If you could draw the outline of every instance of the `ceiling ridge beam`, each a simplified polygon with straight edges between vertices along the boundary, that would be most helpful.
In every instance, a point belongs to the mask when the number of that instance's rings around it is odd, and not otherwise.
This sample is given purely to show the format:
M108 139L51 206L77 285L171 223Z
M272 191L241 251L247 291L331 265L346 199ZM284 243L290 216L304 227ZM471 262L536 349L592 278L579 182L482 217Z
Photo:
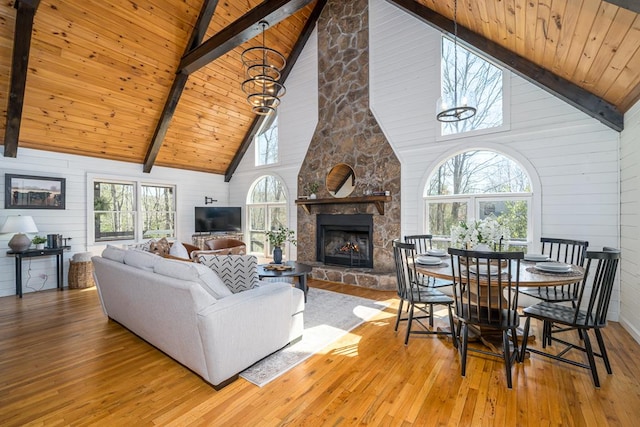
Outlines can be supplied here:
M624 127L624 115L614 105L569 81L512 52L496 43L481 36L458 24L457 37L464 45L472 50L487 55L504 67L537 86L543 89L618 132L622 131ZM454 29L454 23L446 17L413 0L386 0L438 30L453 35Z
M174 113L189 76L185 73L178 72L175 77L166 100L165 104L146 153L143 166L143 172L150 173L162 145ZM206 0L203 5L186 47L185 54L197 47L203 40L219 0Z
M17 11L16 15L10 83L4 140L4 157L17 157L18 146L26 83L34 17L39 4L39 0L16 0L14 7Z
M287 60L287 63L281 74L280 82L284 83L291 72L301 53L313 31L315 29L316 23L323 9L328 0L318 0L308 19ZM229 165L225 173L225 182L229 182L233 174L239 165L247 150L257 133L268 116L256 115L242 141L240 146Z
M177 71L190 74L213 61L238 46L262 33L262 27L258 24L264 19L272 26L289 17L313 1L314 0L268 0L251 10L200 45L185 55L182 59Z

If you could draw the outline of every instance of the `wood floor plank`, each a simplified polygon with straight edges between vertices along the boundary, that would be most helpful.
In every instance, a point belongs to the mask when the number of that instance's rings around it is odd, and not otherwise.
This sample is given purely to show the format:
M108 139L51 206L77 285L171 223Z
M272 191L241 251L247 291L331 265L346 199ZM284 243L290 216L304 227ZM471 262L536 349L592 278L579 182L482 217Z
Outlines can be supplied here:
M601 389L594 389L589 371L533 355L513 368L513 390L507 390L503 364L500 360L473 353L469 353L466 378L461 377L459 356L449 340L434 336L412 336L408 346L404 346L404 323L396 334L393 330L398 302L393 292L384 292L341 284L311 280L311 286L388 302L390 306L374 318L347 334L312 357L262 388L240 379L217 392L199 377L102 314L96 289L47 291L25 294L24 298L0 297L0 426L47 425L152 425L175 426L262 425L363 425L376 426L469 425L514 426L566 425L631 426L640 418L640 362L637 357L640 346L618 323L612 321L604 331L614 374L607 375L602 362L598 361ZM436 320L443 326L448 325L445 317ZM532 323L533 332L538 333L538 325Z

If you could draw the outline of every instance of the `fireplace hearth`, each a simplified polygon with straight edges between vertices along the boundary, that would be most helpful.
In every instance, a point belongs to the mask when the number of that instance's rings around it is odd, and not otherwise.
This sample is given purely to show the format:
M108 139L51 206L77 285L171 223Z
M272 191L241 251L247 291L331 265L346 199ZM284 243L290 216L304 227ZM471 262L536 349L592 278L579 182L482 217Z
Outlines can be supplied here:
M318 214L317 219L317 261L329 265L336 265L350 267L373 268L373 218L371 214Z

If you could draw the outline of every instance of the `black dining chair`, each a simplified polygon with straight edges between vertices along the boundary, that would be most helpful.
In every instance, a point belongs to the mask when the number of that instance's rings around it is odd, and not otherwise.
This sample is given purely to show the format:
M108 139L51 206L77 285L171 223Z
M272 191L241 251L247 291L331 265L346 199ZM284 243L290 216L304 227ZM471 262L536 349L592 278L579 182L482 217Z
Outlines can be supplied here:
M515 362L520 360L516 329L519 325L518 302L518 291L520 275L520 262L524 257L524 252L483 252L449 248L454 276L455 317L459 320L457 334L460 342L459 349L461 356L461 375L466 376L467 351L500 357L504 360L508 388L512 388L512 367ZM479 328L484 335L488 329L502 332L502 347L500 352L468 346L469 327Z
M404 344L408 344L410 334L442 334L451 335L454 345L457 349L457 343L454 332L455 328L453 321L452 305L454 300L450 297L435 289L419 285L415 268L415 258L416 254L415 245L410 243L403 243L397 238L393 243L394 257L397 276L397 294L400 299L394 330L397 332L400 321L407 321L407 327ZM447 307L450 326L450 331L434 329L433 318L434 306L439 305ZM408 303L408 317L402 317L404 303ZM413 330L414 322L422 328ZM428 326L423 320L429 319Z
M586 252L589 244L588 241L557 238L542 237L540 240L542 244L542 248L541 253L548 256L551 260L580 266L584 266ZM559 286L531 287L521 287L520 292L524 294L546 302L559 303L569 302L573 305L575 305L580 282L576 282L572 284ZM549 324L544 324L542 334L543 346L551 342L551 335L554 331Z
M426 254L428 251L433 249L432 242L432 234L422 234L420 235L408 235L404 237L405 243L410 243L415 245L416 254ZM418 273L418 282L420 285L429 287L436 288L451 286L452 282L447 280L439 279L431 277Z
M620 257L620 251L613 248L604 248L603 251L588 251L586 255L587 262L584 279L580 282L577 300L573 306L562 305L544 301L528 307L523 310L523 314L526 318L521 354L522 361L527 350L553 359L590 370L595 387L600 387L595 358L600 357L604 362L608 374L612 374L611 368L601 330L607 325L607 314L615 279L616 272ZM527 340L530 328L531 318L542 320L545 324L560 325L565 331L578 330L578 342L584 345L572 343L558 337L557 333L550 337L552 342L557 342L563 345L562 351L553 353L542 350L527 347ZM588 364L578 362L563 356L572 349L580 350L586 354ZM590 330L594 330L600 353L594 351L589 335ZM588 279L592 275L591 290L588 289Z

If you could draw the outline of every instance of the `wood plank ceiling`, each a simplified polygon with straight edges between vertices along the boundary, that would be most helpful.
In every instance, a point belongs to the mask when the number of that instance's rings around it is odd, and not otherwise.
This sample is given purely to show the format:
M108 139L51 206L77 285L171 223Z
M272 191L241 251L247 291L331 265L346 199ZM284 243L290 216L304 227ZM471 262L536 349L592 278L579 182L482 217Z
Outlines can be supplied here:
M256 19L250 36L229 40L235 43L206 65L188 70L188 77L163 136L153 142L177 72L184 65L188 44L205 0L85 0L81 1L41 0L35 12L19 133L19 147L23 147L139 163L148 171L155 165L222 174L229 180L259 123L246 101L240 86L244 78L240 55L244 49L261 43ZM458 21L462 41L493 54L506 66L539 84L616 129L616 122L599 116L619 117L640 99L640 2L631 0L458 0ZM239 28L248 12L265 10L276 3L285 5L280 11L296 9L290 16L270 27L266 33L266 44L288 56L297 54L308 33L304 26L313 24L325 1L227 0L213 3L216 7L203 40L221 36ZM7 0L0 5L0 138L5 140L16 16L15 0ZM454 0L387 0L445 31L451 31Z

